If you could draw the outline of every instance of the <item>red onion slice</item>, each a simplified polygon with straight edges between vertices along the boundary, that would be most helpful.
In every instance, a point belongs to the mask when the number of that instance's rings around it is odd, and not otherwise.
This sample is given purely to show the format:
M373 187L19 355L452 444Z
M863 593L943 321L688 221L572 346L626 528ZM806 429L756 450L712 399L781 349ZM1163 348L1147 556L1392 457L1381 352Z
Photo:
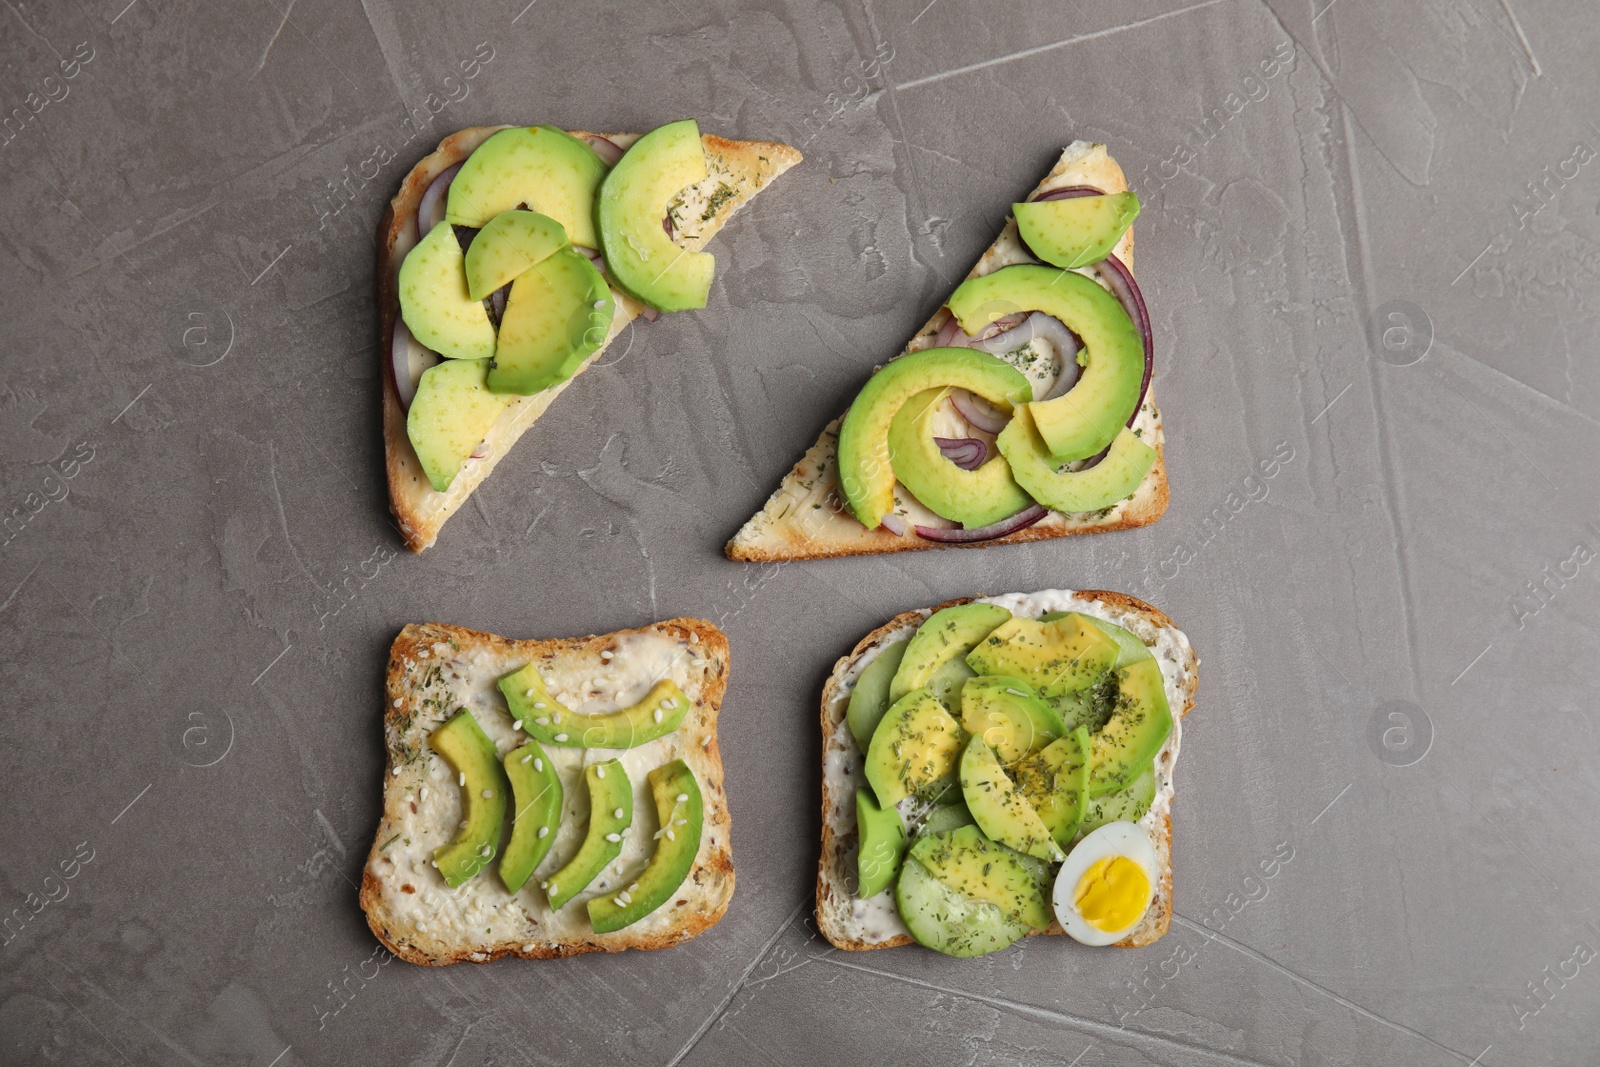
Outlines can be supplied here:
M413 336L402 319L396 315L393 329L390 354L390 375L402 408L407 411L414 398L421 371L413 367ZM423 370L439 361L440 356L417 343L416 347L424 353Z
M1105 195L1104 191L1098 188L1090 186L1072 186L1052 190L1034 198L1032 202L1041 202L1090 196L1098 196Z
M579 245L573 246L582 254L587 257L596 268L604 273L605 270L605 261L603 256L598 250Z
M1153 367L1153 334L1151 322L1143 296L1131 273L1115 254L1108 254L1106 259L1095 265L1110 289L1139 328L1143 342L1145 363L1143 378L1138 400L1127 423L1130 429L1136 420L1149 388Z
M417 215L418 238L423 237L444 219L446 203L445 196L454 178L463 164L457 163L440 172L426 189L419 203Z
M490 450L486 439L478 444L468 458L475 460L486 458Z
M590 134L583 138L609 168L614 166L624 154L624 150L609 139L600 135Z
M890 513L883 516L879 524L897 536L904 536L910 528L903 517L897 514Z
M660 318L661 314L659 310L644 303L641 307L640 316L648 322L655 322Z
M942 455L948 460L964 470L970 471L975 470L988 459L989 445L980 438L955 438L933 437Z
M992 434L996 434L1003 430L1010 417L984 399L961 388L951 391L950 398L955 409L966 421L979 430Z
M503 319L509 295L511 283L507 284L492 292L489 298L492 312L496 324L500 323Z
M933 527L916 526L915 530L919 536L932 541L949 544L968 544L992 540L1004 537L1037 523L1048 515L1048 509L1038 504L1033 504L1009 517L991 525L974 529L944 529Z

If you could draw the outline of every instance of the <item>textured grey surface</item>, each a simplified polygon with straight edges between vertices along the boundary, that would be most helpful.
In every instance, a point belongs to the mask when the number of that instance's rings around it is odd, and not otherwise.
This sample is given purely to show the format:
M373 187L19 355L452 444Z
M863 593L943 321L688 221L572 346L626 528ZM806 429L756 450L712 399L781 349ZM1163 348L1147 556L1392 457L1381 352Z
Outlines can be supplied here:
M1597 650L1600 189L1596 16L1585 5L1509 0L984 4L963 0L717 5L691 0L596 8L566 0L397 4L386 0L9 2L0 14L4 106L0 417L1 854L0 1060L7 1064L818 1064L1571 1064L1593 1061L1600 1016L1596 735L1590 674ZM1118 588L1150 598L1190 633L1205 662L1178 774L1175 926L1145 951L1091 951L1055 938L965 963L918 950L833 953L807 923L817 845L816 695L832 660L893 612L959 595L1056 586ZM724 922L687 946L655 954L430 970L381 960L354 900L380 791L379 688L387 643L406 620L441 620L521 637L586 634L682 613L717 619L732 635L735 669L723 721L739 890ZM762 568L726 563L719 548L880 359L897 349L993 236L1009 205L1075 136L1106 141L1144 199L1137 267L1155 319L1173 505L1154 528L1034 546ZM420 559L398 552L381 485L371 234L400 174L455 127L509 121L629 131L688 115L719 134L789 140L807 155L715 241L719 273L709 308L636 328L569 391ZM1265 480L1255 466L1279 449L1293 455ZM407 143L407 107L426 131Z

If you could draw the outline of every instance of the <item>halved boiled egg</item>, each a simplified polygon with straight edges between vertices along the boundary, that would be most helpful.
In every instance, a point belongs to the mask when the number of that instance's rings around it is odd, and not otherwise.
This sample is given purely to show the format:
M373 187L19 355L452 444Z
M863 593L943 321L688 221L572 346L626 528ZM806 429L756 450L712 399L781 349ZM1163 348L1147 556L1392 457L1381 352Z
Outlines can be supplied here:
M1106 946L1124 939L1141 921L1154 899L1158 880L1158 863L1148 832L1134 822L1118 821L1105 824L1084 837L1069 853L1054 882L1053 903L1056 916L1066 933L1082 943L1094 946Z

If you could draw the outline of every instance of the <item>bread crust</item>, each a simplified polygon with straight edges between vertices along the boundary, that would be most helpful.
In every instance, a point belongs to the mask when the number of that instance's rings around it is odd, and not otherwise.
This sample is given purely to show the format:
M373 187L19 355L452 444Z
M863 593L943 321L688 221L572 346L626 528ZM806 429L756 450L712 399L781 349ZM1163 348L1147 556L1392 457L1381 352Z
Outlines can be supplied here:
M427 188L442 171L461 162L488 137L508 126L483 126L464 129L447 136L406 175L379 223L376 244L376 293L380 338L379 352L386 468L390 509L406 548L419 553L435 543L439 530L571 381L599 359L611 342L645 307L613 287L615 313L605 341L567 381L509 404L486 439L489 454L464 466L446 493L435 493L423 472L406 433L406 419L390 368L394 324L399 316L398 275L403 254L418 238L415 221L418 207ZM726 175L734 191L692 235L682 235L681 244L698 252L738 209L772 180L802 160L799 151L775 142L737 141L703 133L702 142L710 161ZM639 135L610 133L609 138L627 144ZM573 130L574 137L593 136L589 131Z
M714 926L725 913L734 890L735 878L731 852L731 823L716 728L730 667L728 638L713 624L705 620L681 617L634 629L577 638L519 641L446 624L408 624L393 641L388 668L383 721L387 755L384 779L383 811L363 873L358 901L374 934L392 954L411 963L441 967L461 962L485 963L508 956L530 959L564 958L598 951L653 950L680 944ZM412 773L425 728L438 724L424 721L416 684L419 663L427 663L438 644L452 645L452 655L468 658L483 652L519 662L555 655L591 657L597 669L602 663L600 652L618 647L619 639L642 634L657 634L690 642L705 662L684 688L694 707L679 730L684 742L678 756L691 764L701 788L704 810L701 846L694 865L669 906L683 908L666 927L649 933L640 930L659 910L639 923L608 934L571 935L552 940L524 937L481 943L458 943L445 948L421 946L422 934L397 915L384 880L375 869L383 860L383 843L399 830L404 798L417 781ZM497 878L495 871L483 871L477 878Z
M840 722L844 702L838 699L848 671L864 654L892 641L937 611L975 601L976 595L947 601L934 607L903 612L863 637L846 657L840 657L823 688L820 710L823 767L821 848L818 865L815 914L819 931L833 946L848 951L867 951L916 943L908 933L875 943L848 936L832 918L849 897L844 875L848 844L834 832L830 815L843 800L831 787L826 772L830 742ZM1169 928L1172 911L1171 812L1164 816L1155 843L1158 862L1162 867L1157 903L1131 935L1114 946L1124 948L1143 947L1162 937ZM1158 609L1131 595L1107 590L1075 590L1075 595L1086 600L1096 600L1128 613L1139 615L1156 627L1175 628L1170 618ZM1191 647L1183 672L1184 702L1178 716L1184 719L1193 707L1198 683L1198 658ZM1046 929L1031 931L1026 936L1066 933L1054 919Z
M1152 431L1144 440L1154 442L1158 457L1134 495L1102 515L1066 515L1053 511L1036 524L1002 538L956 547L920 537L912 529L899 535L882 526L869 531L850 514L837 487L836 443L842 416L828 424L817 441L785 477L764 506L726 543L727 558L747 563L832 558L955 547L980 548L1135 528L1155 523L1167 509L1170 493L1164 458L1164 432L1151 387L1145 402L1151 410ZM1077 141L1068 147L1030 196L1073 185L1091 185L1113 194L1129 188L1121 168L1101 145ZM1016 237L1016 222L1008 218L1004 229L966 277L982 276L1019 260L1006 254ZM942 305L906 346L901 355L929 347L951 316ZM1113 251L1132 271L1134 235L1131 226ZM796 487L809 487L797 494Z

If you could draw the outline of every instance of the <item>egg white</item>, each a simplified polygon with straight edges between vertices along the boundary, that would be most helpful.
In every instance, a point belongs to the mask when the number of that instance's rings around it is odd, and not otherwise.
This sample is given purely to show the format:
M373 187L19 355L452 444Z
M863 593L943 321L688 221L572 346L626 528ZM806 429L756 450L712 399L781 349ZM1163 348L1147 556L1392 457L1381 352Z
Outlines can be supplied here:
M1154 847L1146 830L1134 822L1118 821L1105 824L1087 835L1071 850L1058 873L1053 887L1052 902L1056 916L1065 932L1081 943L1093 946L1111 945L1125 938L1141 921L1155 897L1159 871ZM1103 931L1088 922L1077 909L1074 900L1076 889L1082 877L1097 861L1118 856L1126 857L1141 868L1149 884L1149 896L1135 919L1120 930Z

